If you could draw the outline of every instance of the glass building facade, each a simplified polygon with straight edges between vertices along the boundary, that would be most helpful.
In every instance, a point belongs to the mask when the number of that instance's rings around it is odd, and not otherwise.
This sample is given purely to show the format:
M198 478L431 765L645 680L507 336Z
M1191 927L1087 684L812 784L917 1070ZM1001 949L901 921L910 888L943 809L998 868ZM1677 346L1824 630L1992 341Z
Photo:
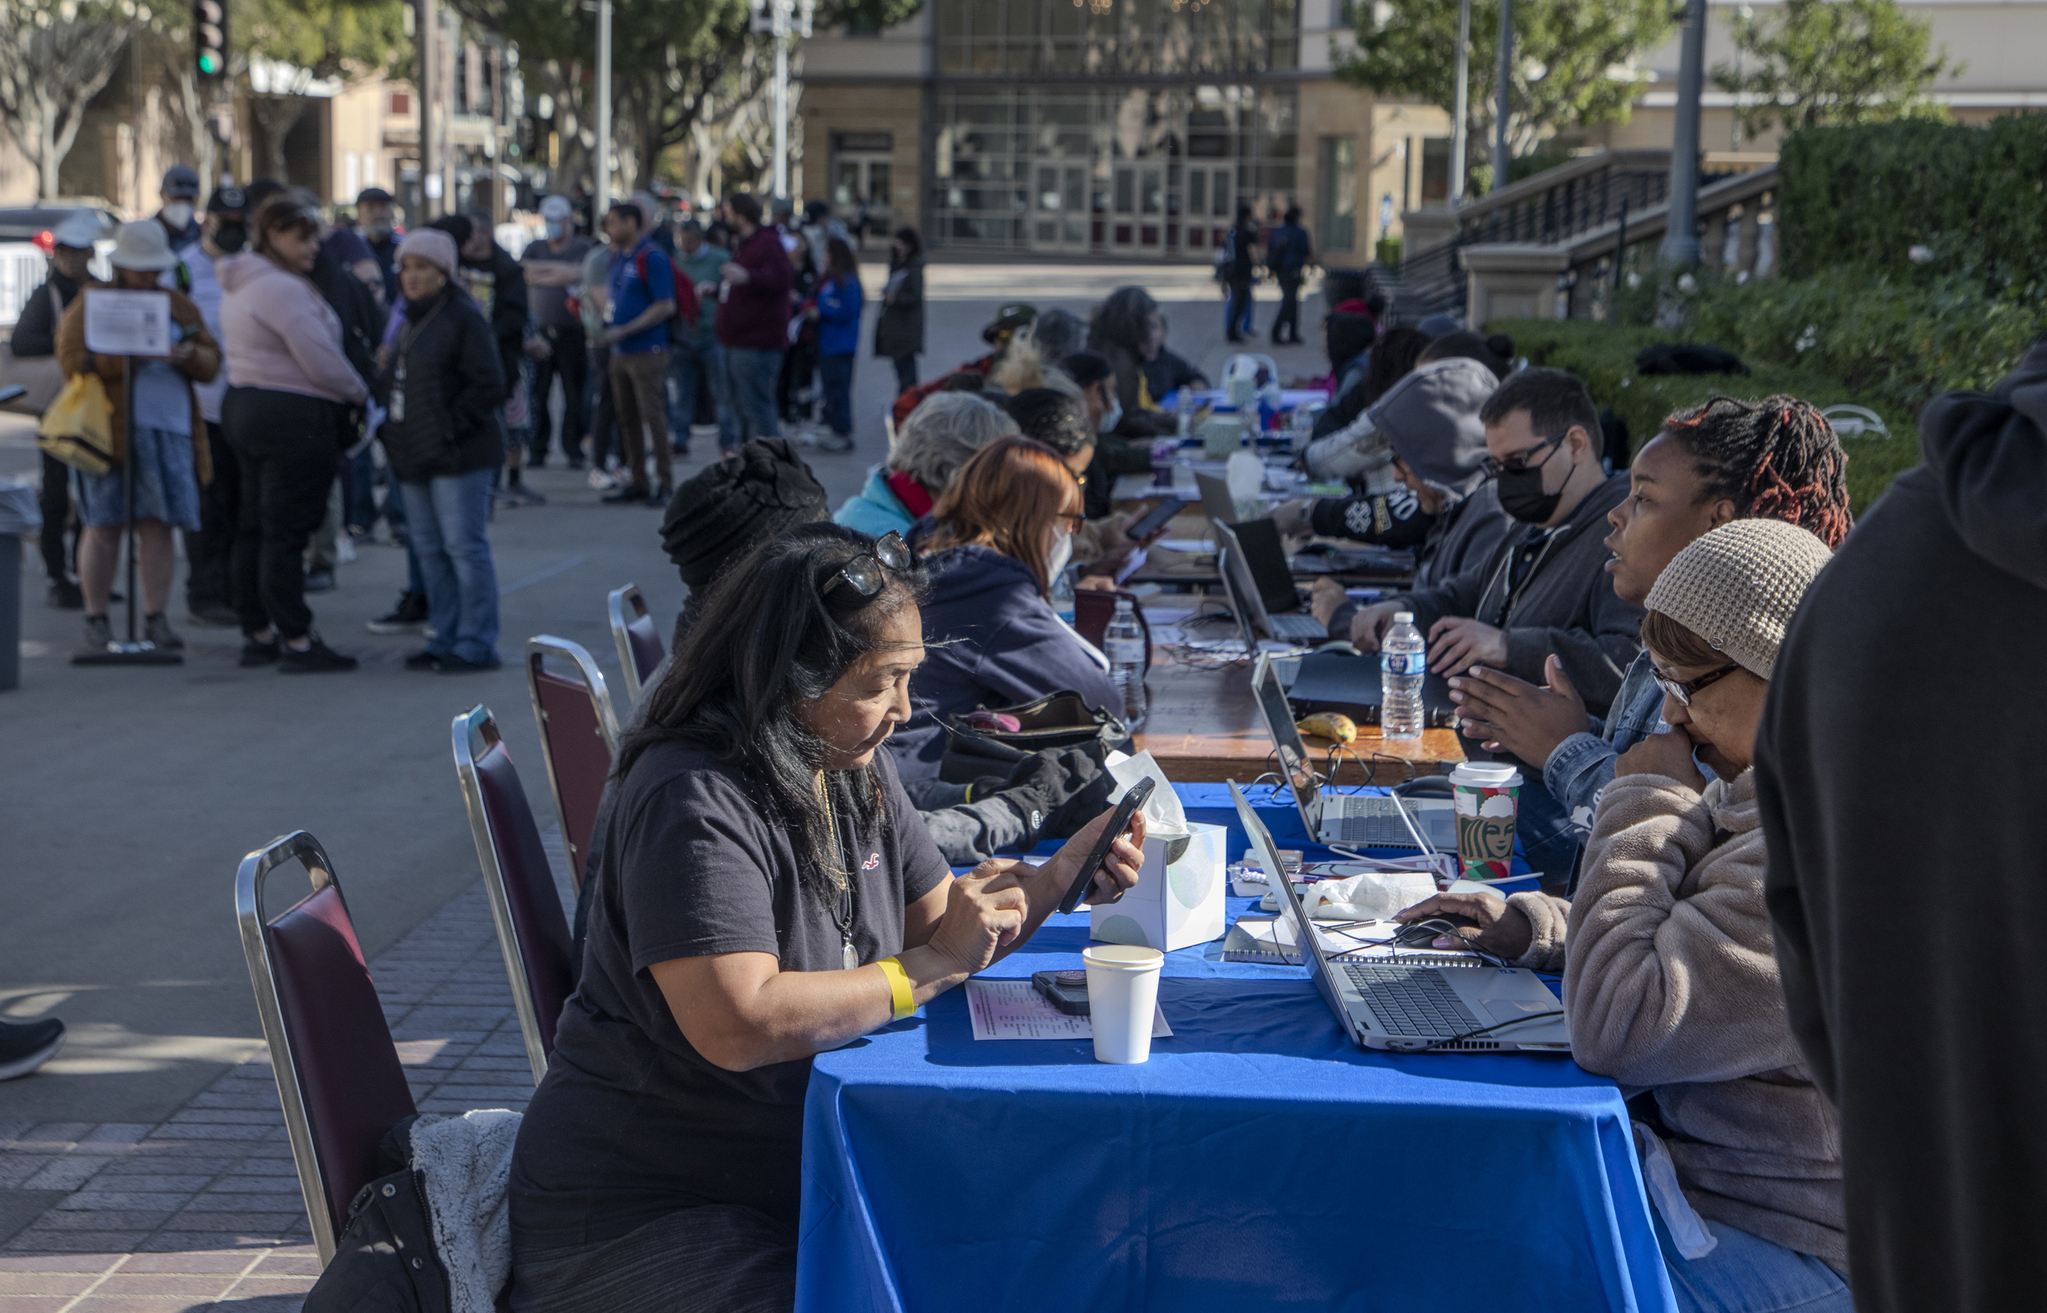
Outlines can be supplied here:
M1297 191L1299 20L1295 0L1212 0L1174 4L1166 0L934 0L935 84L929 159L934 246L1202 258L1212 252L1243 202L1272 219Z

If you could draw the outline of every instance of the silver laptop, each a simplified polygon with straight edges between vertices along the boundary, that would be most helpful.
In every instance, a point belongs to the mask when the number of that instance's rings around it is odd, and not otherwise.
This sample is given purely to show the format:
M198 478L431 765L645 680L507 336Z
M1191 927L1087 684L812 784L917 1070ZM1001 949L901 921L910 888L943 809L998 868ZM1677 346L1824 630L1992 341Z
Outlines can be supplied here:
M1218 523L1233 523L1242 518L1237 504L1230 493L1227 482L1224 478L1204 473L1195 473L1194 480L1204 512L1207 518Z
M1394 1051L1487 1052L1510 1051L1570 1052L1568 1022L1561 1003L1534 973L1517 968L1412 965L1394 962L1328 961L1290 879L1274 881L1290 913L1309 973L1345 1031L1362 1047ZM1238 816L1267 871L1284 871L1272 838L1234 781L1230 785Z
M1288 643L1316 643L1329 641L1327 627L1305 612L1287 609L1271 610L1240 538L1233 526L1219 521L1211 521L1219 549L1219 571L1233 611L1269 638ZM1297 592L1289 574L1286 579L1286 592L1294 595L1295 605L1299 605ZM1255 652L1255 644L1247 640L1247 648ZM1286 570L1282 559L1281 572Z
M1455 806L1449 799L1429 798L1399 800L1383 795L1322 794L1275 666L1268 654L1259 654L1253 673L1254 697L1296 801L1306 831L1322 843L1357 847L1414 849L1432 852L1456 850Z

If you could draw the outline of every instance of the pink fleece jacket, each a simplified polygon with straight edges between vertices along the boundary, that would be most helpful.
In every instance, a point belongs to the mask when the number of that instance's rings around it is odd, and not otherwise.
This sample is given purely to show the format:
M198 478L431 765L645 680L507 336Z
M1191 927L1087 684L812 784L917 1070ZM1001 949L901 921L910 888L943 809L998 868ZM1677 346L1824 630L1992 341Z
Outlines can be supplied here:
M221 315L228 385L287 392L361 405L368 397L368 388L342 352L340 320L310 280L284 269L264 255L248 252L224 258L215 269L224 294Z

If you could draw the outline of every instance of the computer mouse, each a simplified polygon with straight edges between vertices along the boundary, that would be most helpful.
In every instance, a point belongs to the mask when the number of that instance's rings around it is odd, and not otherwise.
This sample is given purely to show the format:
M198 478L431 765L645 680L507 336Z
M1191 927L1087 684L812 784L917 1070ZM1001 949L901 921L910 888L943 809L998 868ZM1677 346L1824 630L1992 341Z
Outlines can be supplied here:
M1394 943L1398 946L1412 948L1425 948L1430 946L1436 938L1443 936L1455 936L1456 929L1475 926L1479 924L1472 918L1455 913L1438 913L1426 919L1408 924L1394 934Z

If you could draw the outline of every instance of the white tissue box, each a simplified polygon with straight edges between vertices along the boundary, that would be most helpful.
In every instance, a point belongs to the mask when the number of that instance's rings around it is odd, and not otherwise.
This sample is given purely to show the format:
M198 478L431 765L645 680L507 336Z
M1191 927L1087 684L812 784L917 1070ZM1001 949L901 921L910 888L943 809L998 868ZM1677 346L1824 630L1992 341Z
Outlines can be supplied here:
M1226 826L1188 821L1186 835L1146 838L1139 882L1114 904L1091 907L1091 938L1100 941L1137 945L1168 951L1214 940L1225 932L1226 854Z

